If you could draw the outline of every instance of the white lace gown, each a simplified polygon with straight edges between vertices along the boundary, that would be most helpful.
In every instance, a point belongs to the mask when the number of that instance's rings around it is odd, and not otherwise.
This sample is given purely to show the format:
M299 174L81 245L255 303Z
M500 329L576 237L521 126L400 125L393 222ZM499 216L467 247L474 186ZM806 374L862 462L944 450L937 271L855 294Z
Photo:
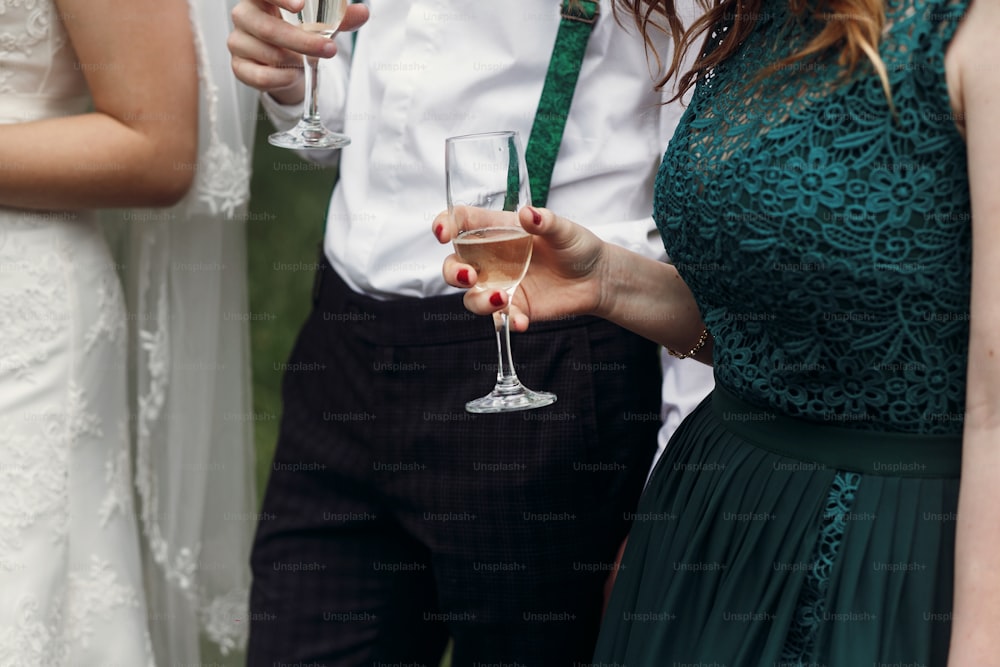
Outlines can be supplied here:
M153 665L140 567L138 534L132 496L126 380L126 319L119 279L95 217L85 212L34 212L0 208L0 667L138 667ZM84 77L51 0L0 0L0 122L21 122L82 112L89 105ZM16 164L0 164L0 171L18 168ZM81 163L80 169L100 167Z

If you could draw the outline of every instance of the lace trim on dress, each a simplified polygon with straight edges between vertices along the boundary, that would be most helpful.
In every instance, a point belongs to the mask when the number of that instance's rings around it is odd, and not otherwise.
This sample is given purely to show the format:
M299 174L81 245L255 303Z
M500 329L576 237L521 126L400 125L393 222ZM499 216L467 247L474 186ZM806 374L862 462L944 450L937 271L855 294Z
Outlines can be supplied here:
M194 188L197 195L196 200L205 204L212 215L220 213L231 218L238 207L248 202L251 166L249 153L245 145L239 145L234 149L222 140L220 133L218 88L210 70L205 40L199 21L193 16L192 22L199 65L199 73L208 120L209 136L206 149L200 154Z
M804 582L794 620L788 632L780 663L789 666L814 664L815 641L826 612L826 599L831 574L846 527L847 516L851 511L861 479L861 474L838 471L831 485L822 517L822 524L808 571Z

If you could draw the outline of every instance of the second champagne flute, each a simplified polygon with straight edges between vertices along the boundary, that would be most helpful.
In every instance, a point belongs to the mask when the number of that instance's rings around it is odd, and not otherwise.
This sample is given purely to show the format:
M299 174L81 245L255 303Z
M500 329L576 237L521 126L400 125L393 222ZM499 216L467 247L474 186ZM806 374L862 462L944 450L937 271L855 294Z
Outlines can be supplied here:
M271 134L268 138L269 143L276 146L292 149L336 149L349 145L351 140L348 136L328 130L322 123L318 108L318 57L303 56L305 66L304 83L305 87L303 105L303 114L296 126L287 131ZM299 25L305 30L333 38L346 12L348 0L306 0L302 9L298 14L280 10L286 21Z
M462 261L473 266L478 274L476 290L504 290L511 298L527 270L531 258L532 238L519 224L517 210L531 203L527 171L518 133L511 131L451 137L446 140L446 181L448 209L458 224L458 234L453 243L456 253ZM498 368L495 388L488 395L466 403L466 410L473 413L490 413L524 410L551 405L557 399L553 393L529 390L518 380L511 355L508 310L500 311L497 332ZM483 209L471 217L463 210L467 206Z

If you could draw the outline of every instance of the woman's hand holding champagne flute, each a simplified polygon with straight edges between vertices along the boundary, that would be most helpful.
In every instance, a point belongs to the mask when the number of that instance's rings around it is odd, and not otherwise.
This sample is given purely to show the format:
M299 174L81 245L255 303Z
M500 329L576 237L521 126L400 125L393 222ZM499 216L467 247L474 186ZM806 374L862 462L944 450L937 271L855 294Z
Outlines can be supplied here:
M511 297L505 290L485 288L475 267L456 253L445 258L442 273L447 283L458 288L477 287L467 291L464 298L466 308L476 314L487 315L505 308L509 310L511 329L516 332L527 331L530 320L547 321L569 316L597 313L600 309L603 262L606 249L605 243L589 230L547 210L524 207L518 213L517 221L533 240L532 257L529 269ZM459 225L488 225L491 211L468 207L457 212L454 221L446 212L439 214L432 225L439 242L446 243L454 240Z
M519 139L516 132L497 132L451 138L446 141L446 170L448 211L439 215L432 225L439 242L452 242L456 252L446 260L443 273L448 284L471 289L465 295L466 307L479 314L493 314L500 321L497 329L499 368L496 386L491 394L466 404L469 412L499 412L549 406L556 398L548 392L535 392L522 386L515 375L509 345L511 323L518 332L527 329L529 316L544 320L596 311L601 293L600 273L606 245L589 230L530 206L530 192Z
M495 306L502 292L511 297L527 270L532 252L532 239L518 222L518 211L532 203L527 172L519 135L512 130L454 137L446 139L446 190L449 218L453 225L450 236L457 254L476 274L476 290L490 292ZM555 402L556 396L550 393L530 390L520 382L515 371L510 345L508 312L504 307L496 314L498 366L495 388L488 395L466 403L466 410L473 413L507 412L542 407Z

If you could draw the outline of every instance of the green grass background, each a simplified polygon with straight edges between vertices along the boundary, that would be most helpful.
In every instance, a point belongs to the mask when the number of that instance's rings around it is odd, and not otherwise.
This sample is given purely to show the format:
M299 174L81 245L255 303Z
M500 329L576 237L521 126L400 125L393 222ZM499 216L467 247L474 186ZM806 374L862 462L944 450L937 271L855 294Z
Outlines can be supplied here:
M250 318L253 391L253 412L257 417L255 423L256 482L259 496L263 494L275 447L281 410L280 388L283 364L287 361L300 327L310 310L313 276L323 232L328 201L336 178L336 169L321 169L303 161L292 152L269 145L265 139L273 129L261 112L257 124L247 232L250 312L266 316ZM440 666L450 667L450 646Z
M336 177L336 169L320 169L303 161L290 151L272 146L265 139L273 129L262 113L257 124L247 230L250 311L265 317L251 318L250 328L252 360L253 399L258 493L262 495L276 442L281 411L280 390L282 364L286 363L299 329L310 309L313 272L322 235L327 205Z

